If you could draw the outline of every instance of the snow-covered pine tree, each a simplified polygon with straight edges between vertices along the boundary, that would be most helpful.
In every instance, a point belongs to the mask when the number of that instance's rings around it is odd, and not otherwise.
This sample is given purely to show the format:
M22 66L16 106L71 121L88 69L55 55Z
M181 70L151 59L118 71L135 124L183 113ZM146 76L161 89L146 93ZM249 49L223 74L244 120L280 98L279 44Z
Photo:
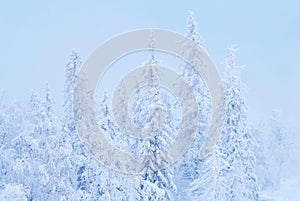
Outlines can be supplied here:
M199 124L198 133L195 140L189 149L179 161L176 166L176 171L177 173L175 178L176 183L178 186L178 194L177 199L181 200L183 199L187 199L187 194L190 183L194 180L199 177L200 170L198 171L201 162L198 157L203 140L203 137L208 127L207 127L210 114L210 100L208 90L201 76L192 64L184 63L183 68L182 76L191 87L195 95L197 101L201 116ZM188 16L187 23L187 38L194 42L195 45L201 46L204 41L201 35L198 30L197 24L192 11L190 11ZM189 56L192 60L194 56L194 51L191 51Z
M254 152L256 159L256 170L258 181L258 186L260 191L268 190L268 189L272 188L272 181L270 175L270 168L272 168L273 167L269 165L269 160L267 150L267 145L269 141L269 137L265 134L263 123L262 125L262 121L260 124L255 126L251 126L251 131L250 131L253 135L254 139L257 143L254 144L254 148L255 152Z
M19 137L26 139L31 139L34 143L28 142L29 146L25 144L21 144L24 148L28 146L30 149L23 152L28 153L30 161L33 165L31 168L34 174L27 177L32 177L29 185L32 189L31 195L33 199L45 199L49 194L45 195L48 189L45 182L50 176L45 170L41 172L41 167L46 164L49 160L49 154L47 148L46 149L47 136L46 132L47 128L47 122L45 118L44 101L40 95L36 92L33 92L30 101L30 105L31 109L29 113L29 118L31 123L31 127L28 133L24 133Z
M85 149L81 149L80 153L75 151L72 154L72 162L76 167L74 174L76 179L74 187L75 191L71 198L83 200L106 200L110 201L119 200L135 200L130 198L136 197L136 192L134 188L137 184L133 182L137 179L134 177L130 177L105 167L101 164ZM106 137L118 146L122 144L124 140L121 136L121 133L114 121L108 107L107 97L105 93L104 99L101 103L99 108L96 111L96 120L99 124L100 128ZM85 86L85 80L81 79L77 80L77 84L79 96L74 96L79 99L74 99L74 102L80 102L82 107L79 108L75 107L74 110L75 114L80 116L84 112L94 110L89 102L90 98L93 98L91 93ZM87 128L91 122L90 123L88 117L86 122Z
M202 34L199 34L197 23L194 17L193 11L189 11L189 13L187 21L187 25L188 31L187 38L188 38L194 42L195 44L199 45L203 44L204 40L203 36L200 35Z
M225 124L221 138L222 147L227 151L228 157L227 159L230 167L229 173L231 178L229 178L231 183L230 196L231 196L230 200L237 201L241 200L248 201L257 201L259 198L256 172L256 159L253 153L254 145L254 140L247 123L247 111L244 94L243 87L240 76L239 68L236 64L236 54L237 48L233 46L229 49L229 56L226 58L225 63L226 70L225 71L224 81L226 105L226 115Z
M42 100L40 96L37 92L33 92L30 99L30 110L29 119L33 129L32 128L31 136L37 139L39 138L42 132L41 126L42 116Z
M9 135L12 128L8 127L14 122L10 122L10 118L9 115L14 115L7 112L8 108L6 104L4 102L4 93L0 93L0 156L1 154L0 161L0 190L5 190L6 186L17 182L17 176L14 170L13 170L17 156L16 150L12 147L10 141L7 140L7 136Z
M69 178L68 172L71 168L68 162L71 152L71 146L70 142L61 140L64 138L62 133L59 128L58 119L57 119L53 108L54 104L48 84L46 84L46 88L45 90L43 99L41 103L41 118L40 127L42 132L39 138L41 144L41 148L42 156L47 159L38 167L40 174L40 185L44 187L39 190L40 194L40 199L54 200L58 200L63 198L69 196L72 191L68 185Z
M279 114L277 111L274 111L271 117L270 124L270 130L268 138L266 150L268 166L273 168L270 169L270 175L272 183L272 188L274 189L278 189L280 184L280 180L282 177L283 170L284 166L284 164L287 160L289 156L289 149L291 149L291 144L288 139L287 134L287 133L281 122Z
M190 187L188 197L191 200L204 200L209 201L230 200L230 191L228 179L228 169L229 165L226 159L227 156L225 151L217 145L216 145L212 151L208 154L201 164L198 171L200 176L190 184Z
M38 124L37 126L38 121L33 114L39 115L40 113L41 99L37 93L33 93L31 101L31 106L33 106L32 102L34 101L34 107L32 107L32 111L29 115L30 125L28 129L23 128L22 132L19 132L19 135L14 138L11 142L12 149L15 151L13 161L15 164L12 169L14 173L15 177L14 182L20 184L24 186L30 186L30 197L37 197L35 192L38 192L38 186L39 181L38 174L38 167L40 164L39 160L41 151L40 147L39 136L41 133ZM13 116L13 112L9 115ZM35 130L37 134L35 136Z
M37 130L39 134L38 137L40 142L40 146L42 149L46 149L45 147L49 136L53 136L58 137L57 126L57 124L53 108L54 101L52 99L50 90L48 86L48 84L46 84L45 92L44 96L42 100L35 100L38 105L34 106L37 107L35 111L35 113L33 117L36 121L34 125L36 129L34 130L35 134L37 134L36 131Z
M226 200L237 201L241 200L258 201L258 189L256 173L256 159L253 152L255 140L254 139L247 124L247 111L243 91L243 86L240 77L238 66L236 66L235 55L236 49L232 47L226 60L226 70L224 80L226 99L226 118L224 127L221 136L221 138L211 153L206 157L201 165L200 172L202 173L198 179L192 183L191 193L199 200Z
M144 168L145 172L141 177L137 188L138 194L137 200L157 200L161 201L170 200L174 200L173 195L176 191L175 185L173 182L173 171L171 167L162 169L157 162L159 156L159 152L163 150L168 145L168 141L174 137L174 133L170 132L172 128L168 129L163 129L148 141L147 139L146 145L142 151L145 154L152 156L150 160L146 163ZM142 129L146 124L150 129L147 130L155 130L154 122L152 118L155 112L158 112L159 108L164 108L168 105L166 97L162 93L158 86L155 83L156 75L159 73L155 66L158 62L155 55L154 46L154 39L152 38L150 42L150 58L144 65L144 79L147 79L149 84L144 92L139 90L139 100L135 100L135 107L132 108L132 115L136 118L142 114L143 114L148 118L140 118L134 122ZM160 117L165 116L165 123L169 122L166 119L170 118L170 112L167 112L172 108L166 108L167 111L160 111L165 114L159 114Z
M73 97L78 73L81 66L81 59L78 53L74 50L73 50L65 68L65 81L64 98L64 102L63 106L64 110L64 115L62 125L62 131L64 136L63 141L67 142L69 141L72 145L72 150L71 157L67 160L70 167L69 172L69 185L74 189L84 188L78 185L83 185L83 183L79 181L81 177L80 174L84 174L82 170L86 170L85 165L87 161L86 155L84 155L84 151L82 143L81 143L76 130L74 117L73 106Z
M103 185L101 187L102 196L107 199L116 200L171 200L172 194L175 188L175 186L172 181L172 172L170 169L166 170L156 170L160 168L155 166L155 170L150 168L157 165L154 159L148 167L146 163L146 173L142 176L125 175L105 168L101 174L105 177ZM151 139L134 139L124 135L114 122L107 103L107 96L105 93L104 100L101 102L98 119L99 120L101 129L112 143L116 143L116 146L121 149L125 149L133 154L143 154L156 155L166 144L167 131L165 129L165 136L156 136ZM137 94L133 98L134 105L133 103L130 108L130 113L133 117L132 120L138 127L143 128L151 123L150 115L148 110L154 105L164 101L163 100L158 86L154 84L155 76L157 70L153 65L158 63L154 55L154 51L151 51L150 59L145 63L144 74L144 79L147 79L150 84L143 89L137 90ZM121 92L126 94L126 91ZM124 101L123 104L127 104Z
M97 196L97 199L110 200L136 200L138 194L135 188L138 182L137 177L133 175L129 175L115 171L101 165L97 160L91 159L91 162L88 164L95 164L93 165L88 165L89 168L96 167L93 172L92 178L87 178L95 180L94 181L89 188L93 196ZM105 92L104 97L96 111L96 117L102 131L109 141L116 146L121 149L126 148L130 150L128 140L124 138L123 134L114 122L113 118L110 112L111 111L108 106L108 99L107 92Z
M64 105L63 103L64 110L63 127L63 132L70 136L72 141L73 151L74 151L78 153L82 152L78 136L76 133L73 110L73 98L75 86L77 79L77 73L78 73L82 63L79 55L74 49L71 54L70 58L65 67L65 79L64 100Z
M3 133L5 137L4 140L5 143L10 143L12 139L19 135L19 134L25 130L26 126L26 115L25 110L23 104L22 104L16 100L14 100L4 108L3 118L2 126L4 133Z
M223 145L221 139L213 149L205 158L200 160L198 157L200 153L200 149L195 149L193 159L198 163L195 163L194 168L196 173L193 181L190 183L187 195L186 194L187 199L194 200L208 200L206 201L230 200L230 182L228 181L229 175L229 169L228 154ZM210 108L207 89L200 83L192 87L194 88L201 86L197 89L198 97L200 93L201 104L199 104L199 108L204 112L204 117L206 121L204 121L202 116L202 122L200 122L200 134L207 132L207 127L203 126L208 124L208 121L210 113ZM196 145L200 146L202 144L198 142ZM186 163L190 163L189 161Z

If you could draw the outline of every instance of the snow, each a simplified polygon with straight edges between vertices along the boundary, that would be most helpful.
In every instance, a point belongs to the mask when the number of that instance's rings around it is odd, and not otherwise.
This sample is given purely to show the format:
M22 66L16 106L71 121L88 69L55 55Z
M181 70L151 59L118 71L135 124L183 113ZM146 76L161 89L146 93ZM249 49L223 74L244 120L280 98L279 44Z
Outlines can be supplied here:
M275 190L269 190L263 191L260 193L261 197L261 201L300 201L300 184L299 180L293 179L282 179L280 183L279 189Z

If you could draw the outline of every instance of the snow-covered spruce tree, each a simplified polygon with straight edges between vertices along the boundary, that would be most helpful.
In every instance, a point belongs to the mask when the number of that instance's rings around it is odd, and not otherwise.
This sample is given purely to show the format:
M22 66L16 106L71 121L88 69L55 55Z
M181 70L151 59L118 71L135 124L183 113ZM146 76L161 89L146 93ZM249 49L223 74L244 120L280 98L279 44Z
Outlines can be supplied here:
M34 128L34 135L36 135L40 142L40 146L42 149L46 149L47 138L50 136L55 136L58 134L57 131L57 123L55 119L55 113L54 115L53 105L54 101L52 99L50 91L50 90L47 83L46 86L45 93L43 99L39 100L39 98L37 97L32 96L32 98L31 102L33 110L31 111L33 112L32 116ZM35 96L37 96L36 93Z
M91 159L90 163L89 163L86 168L97 167L92 171L85 169L86 176L90 174L89 172L94 173L90 176L86 177L85 181L91 180L93 181L89 186L88 190L93 197L96 196L95 198L103 200L112 200L110 201L119 200L137 200L138 194L137 190L134 188L138 185L138 181L136 176L124 174L110 169L101 165L97 160ZM114 122L112 115L108 106L108 99L106 91L104 97L96 111L96 118L101 130L106 137L109 141L111 143L122 150L125 148L131 150L130 144L122 132Z
M119 200L134 200L137 194L134 188L135 184L135 177L131 177L115 171L101 165L89 152L84 149L79 153L73 152L72 159L77 167L75 174L76 178L76 184L75 188L76 190L72 198L83 200L106 200L110 201ZM123 141L127 142L121 137L121 132L115 124L113 118L108 109L107 97L105 95L104 99L96 112L96 118L99 123L100 128L109 141L111 140L118 147ZM95 110L89 102L93 95L90 90L86 88L85 81L81 77L78 81L78 89L75 102L80 102L81 107L74 107L75 116L80 116L84 114L91 114ZM94 122L90 121L92 118L87 117L85 122L82 122L86 128L91 128Z
M30 101L30 106L31 110L29 113L29 119L31 123L31 127L28 133L23 133L20 139L25 139L25 140L21 146L31 148L23 150L23 154L27 154L30 161L34 166L30 167L34 175L28 175L28 177L32 177L28 185L32 187L32 194L31 196L35 199L43 199L48 198L48 196L52 191L48 192L49 180L50 176L47 172L47 168L43 168L49 161L49 151L46 146L48 136L47 132L48 128L48 120L46 117L45 102L39 94L33 91ZM15 143L19 141L18 139L15 139ZM29 139L31 139L34 143L30 142ZM28 145L24 144L27 141ZM47 179L47 185L46 181Z
M190 183L194 180L199 177L200 170L198 171L201 162L198 157L203 140L203 136L207 131L207 127L210 114L210 100L208 91L206 86L201 76L192 64L184 63L183 68L182 76L191 87L197 100L198 106L201 116L200 118L198 132L195 140L189 149L179 161L176 166L176 172L175 181L178 188L178 194L177 199L181 200L183 199L187 199L187 194ZM187 21L187 38L194 42L195 46L201 46L203 42L203 38L199 33L196 21L195 21L193 13L190 11ZM191 61L195 55L192 47L190 47L191 51L189 57Z
M209 201L230 200L230 189L228 179L228 169L229 165L226 159L227 156L225 151L217 144L210 153L206 157L201 164L199 168L200 176L190 184L189 194L188 195L189 199L194 200L205 200Z
M31 134L34 138L38 139L40 136L42 132L41 124L42 118L42 99L38 93L37 92L33 92L31 95L30 102L30 111L28 117L29 115L29 120L32 126L32 130Z
M187 161L188 164L196 160L194 171L196 173L194 178L191 178L191 182L187 191L188 192L185 196L190 200L206 200L208 201L231 200L230 192L229 171L230 168L228 160L228 153L223 144L221 140L215 145L210 153L204 158L199 158L201 142L198 140L196 144L199 148L194 150L194 154L191 161ZM207 131L207 127L203 126L208 124L209 117L211 108L209 104L208 92L201 82L197 85L192 85L195 90L198 97L200 96L201 104L198 105L200 109L205 116L201 118L199 134L204 136Z
M272 188L276 189L279 188L280 182L281 177L282 179L283 167L284 169L284 164L287 160L289 156L288 152L291 147L288 147L292 144L288 141L287 133L280 120L278 112L274 111L271 117L270 124L270 130L267 143L267 150L266 148L268 166L272 167L269 172L271 177L272 184Z
M9 108L4 102L4 93L0 93L0 156L1 154L0 161L0 190L4 190L4 187L5 189L7 185L13 184L17 182L17 176L18 176L14 170L15 162L16 158L17 160L18 155L8 139L11 132L15 128L13 119L11 119L10 115L14 116L15 114L16 116L19 114L10 113L8 112L12 112L15 110L11 110L12 104ZM15 122L16 125L20 122Z
M191 189L190 193L193 195L195 200L207 200L254 201L258 201L258 188L256 174L256 159L253 150L255 148L254 139L247 124L247 111L244 98L243 87L240 77L239 70L235 62L235 55L236 49L232 47L226 60L226 70L224 78L225 95L226 103L226 113L225 124L219 141L212 151L203 161L200 167L200 177L191 184Z
M148 153L154 156L154 160L149 161L145 165L145 174L140 178L140 182L137 188L139 196L138 195L138 200L173 200L173 195L176 190L176 188L172 180L173 178L173 173L170 168L166 169L161 169L155 159L158 157L158 153L165 143L162 139L159 139L159 136L155 136L154 139L150 140L149 144Z
M79 69L81 65L81 60L77 52L73 51L70 59L66 66L65 96L64 108L65 112L64 122L63 123L64 141L70 141L72 145L72 151L71 155L66 162L69 167L69 180L67 184L72 187L71 190L75 190L71 198L83 200L96 199L102 198L105 199L110 200L109 197L104 197L105 191L102 189L105 184L105 179L101 176L103 168L98 162L96 162L92 155L85 149L83 144L80 140L76 130L75 124L74 113L75 112L77 116L87 112L87 110L92 110L91 105L87 102L92 95L85 87L85 80L78 80L78 75ZM78 96L79 100L73 100L73 98L76 82L80 90L76 91L81 94ZM73 108L73 102L80 102L84 107L82 111L80 108ZM71 139L67 138L71 135ZM108 180L111 178L107 178Z
M146 174L139 176L125 175L105 168L102 173L105 177L104 183L101 187L102 197L111 200L171 200L172 194L175 189L175 186L172 181L172 172L170 169L160 170L155 160L155 159L144 165ZM100 106L101 110L99 111L101 114L99 118L101 130L102 130L108 139L118 147L134 154L148 154L152 156L156 156L160 149L166 146L168 141L167 136L175 133L166 133L171 130L167 125L163 130L163 134L157 133L151 140L145 139L132 138L123 133L114 122L107 103L107 96L105 95L104 99ZM158 63L152 50L151 52L150 59L145 63L144 74L144 79L147 79L150 85L136 92L137 94L133 98L133 104L129 106L130 114L134 123L141 128L147 128L147 130L151 130L151 120L149 110L150 108L155 109L153 105L162 104L166 98L161 94L158 86L154 84L156 77L157 70L153 65ZM120 103L127 104L124 100L120 100ZM125 89L122 93L127 93Z
M4 183L10 183L12 184L17 183L26 185L24 182L25 178L24 177L29 170L24 167L29 164L27 159L22 160L24 155L22 155L22 150L26 149L26 147L22 148L20 145L17 149L12 141L16 138L27 132L25 128L26 123L25 119L26 115L24 108L21 104L14 100L7 106L2 110L1 114L2 118L0 128L2 143L0 146L4 155L2 155L0 162L1 169L0 178ZM21 161L24 165L19 171L15 171L16 169L16 161ZM1 180L0 184L1 185Z
M269 137L265 134L264 127L262 123L258 124L260 125L255 126L251 126L251 131L250 131L253 135L255 141L256 139L256 143L254 144L254 148L255 152L254 152L256 159L256 172L258 180L258 184L259 190L260 192L266 190L271 189L273 184L270 175L270 169L274 168L270 165L267 150L267 145L269 141Z
M23 106L20 102L14 100L4 108L3 112L2 126L1 124L2 130L2 132L4 143L10 143L12 139L19 135L19 134L25 130L26 122L26 115L25 110Z
M81 188L77 185L81 182L78 181L78 171L79 171L85 168L85 164L83 159L77 159L82 157L86 159L86 156L82 154L84 150L76 131L74 116L73 107L73 98L75 86L77 79L77 74L79 71L81 64L81 59L78 54L75 50L73 50L65 68L65 81L64 98L64 102L63 106L64 110L64 115L62 125L63 140L67 143L70 142L72 145L72 151L71 156L68 160L69 168L70 166L69 173L69 184L74 189Z
M63 128L63 132L67 134L69 136L71 136L72 146L73 146L73 150L79 153L82 151L81 148L78 136L76 133L73 110L73 100L74 90L77 79L77 73L78 73L82 63L78 53L74 50L73 50L71 54L70 58L66 66L65 67L65 80L64 99L64 103L63 105L64 109Z
M174 137L173 129L168 125L159 132L155 133L153 137L149 140L144 141L145 145L143 148L142 153L152 156L146 163L144 169L145 173L140 177L140 181L137 188L138 194L137 200L173 200L173 195L176 190L176 188L173 182L173 172L171 168L161 169L157 161L159 156L159 152L163 150L167 146L169 141ZM159 109L166 107L167 103L163 103L168 99L162 97L162 93L158 86L155 83L156 75L159 73L154 65L158 63L154 50L151 50L150 55L150 59L144 64L144 79L147 79L149 84L144 92L140 91L138 96L139 100L135 100L135 107L132 108L132 114L138 127L147 128L147 131L152 131L156 132L155 117L157 111L160 118L165 117L165 119L158 120L159 122L165 120L165 124L169 121L166 119L173 117L167 116L171 113L167 111L172 108L166 108L166 112ZM142 114L145 118L137 118ZM151 46L153 49L153 40Z
M256 171L256 159L253 153L254 145L253 137L247 124L247 110L245 102L245 98L243 92L243 85L241 81L239 69L236 65L236 54L237 48L233 46L229 50L229 56L226 58L225 63L226 70L225 71L224 81L226 105L226 115L225 124L221 138L221 145L226 151L228 155L227 160L230 167L229 171L231 184L230 188L230 200L235 201L257 201L259 198Z
M63 138L63 133L60 131L57 119L53 108L54 104L48 84L47 83L43 99L41 103L40 125L41 134L39 138L40 145L42 158L44 158L42 164L38 166L39 176L39 185L44 187L39 190L39 199L58 200L68 196L72 190L70 186L68 186L69 175L68 173L70 166L68 163L68 158L70 157L71 149L71 144L62 140Z
M98 184L100 188L104 184L100 182L99 178L102 171L99 164L92 158L92 155L83 148L83 144L79 141L79 137L76 138L78 139L72 138L76 141L72 141L73 146L73 150L71 160L70 160L73 167L72 172L72 176L74 180L72 181L72 185L75 190L75 194L71 197L74 199L87 200L92 200L102 198L102 196L98 195ZM89 111L93 110L92 105L88 103L91 97L92 99L92 94L88 91L85 84L85 80L81 79L82 78L77 78L77 87L76 95L74 101L76 103L80 103L82 107L76 107L79 105L77 104L74 105L74 115L77 117L89 113ZM90 122L88 118L84 123L86 127L90 127Z
M38 172L38 167L41 163L40 159L39 161L41 151L40 147L39 138L38 138L40 133L34 135L35 131L38 131L38 127L35 123L38 121L31 116L33 112L30 112L29 117L30 121L30 125L29 129L25 129L16 136L11 142L11 146L15 153L13 159L14 165L12 169L13 171L14 179L13 179L15 183L21 184L24 186L30 186L31 191L30 192L30 197L36 197L36 191L37 193L39 188L38 183L39 183ZM33 96L35 101L39 103L39 104L36 104L34 108L32 108L34 112L40 111L40 105L41 100L38 94L34 93ZM10 114L13 115L13 113Z

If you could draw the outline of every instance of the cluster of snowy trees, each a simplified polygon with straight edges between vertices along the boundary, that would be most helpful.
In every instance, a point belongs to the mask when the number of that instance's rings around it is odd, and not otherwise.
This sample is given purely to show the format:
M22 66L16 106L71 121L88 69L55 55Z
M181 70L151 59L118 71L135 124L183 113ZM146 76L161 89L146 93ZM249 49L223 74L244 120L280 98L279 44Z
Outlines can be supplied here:
M73 113L73 97L74 87L81 64L81 60L77 52L73 51L65 68L64 111L62 117L55 111L50 89L47 84L43 94L33 93L28 108L15 101L8 105L4 102L4 95L0 95L0 200L130 200L167 200L244 201L259 201L259 190L275 188L278 186L289 143L284 129L275 114L271 121L271 131L267 134L249 124L247 118L247 107L245 101L245 91L240 74L241 69L236 63L236 47L231 47L225 61L225 71L223 76L226 104L226 117L220 139L210 153L204 158L199 157L200 150L209 126L209 115L211 111L209 93L201 77L192 66L187 64L183 66L182 76L193 89L202 115L205 114L199 123L199 131L194 142L189 149L177 163L165 169L151 168L157 164L155 160L148 165L143 175L131 175L114 171L100 164L85 148L77 134ZM169 126L164 129L150 140L124 139L122 133L113 120L107 97L101 102L97 117L100 127L110 141L118 146L131 146L130 151L138 148L140 152L156 156L159 150L164 148L174 137L178 129L172 120L173 102L157 85L151 85L144 89L138 90L134 100L135 104L130 108L134 123L141 127L148 123L147 114L147 107L153 104L159 104L163 103L166 107L166 121ZM188 38L198 45L202 45L203 39L197 29L197 25L191 13L188 19ZM152 51L149 60L145 65L145 71L155 71L153 65L158 62Z

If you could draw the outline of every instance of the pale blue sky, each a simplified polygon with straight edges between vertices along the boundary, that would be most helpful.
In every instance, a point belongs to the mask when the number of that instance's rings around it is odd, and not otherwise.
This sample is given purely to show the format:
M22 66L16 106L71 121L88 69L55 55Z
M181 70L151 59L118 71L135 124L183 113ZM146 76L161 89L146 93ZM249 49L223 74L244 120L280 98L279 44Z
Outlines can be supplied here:
M15 98L23 102L28 101L32 90L42 91L47 80L56 100L57 104L61 104L64 78L64 67L72 48L77 49L84 60L93 49L108 39L115 35L135 29L154 27L172 30L185 34L186 28L186 21L188 10L193 10L201 33L205 39L204 46L218 67L220 72L222 72L221 62L226 55L226 48L233 44L238 44L240 49L237 62L241 65L245 65L242 76L248 88L247 100L250 120L254 121L267 118L273 109L280 110L284 121L291 126L296 126L299 122L300 106L300 61L299 57L300 51L300 4L297 0L277 1L218 1L214 0L206 1L183 1L179 4L175 1L113 1L90 1L86 2L72 1L45 1L0 1L0 87L10 99Z

